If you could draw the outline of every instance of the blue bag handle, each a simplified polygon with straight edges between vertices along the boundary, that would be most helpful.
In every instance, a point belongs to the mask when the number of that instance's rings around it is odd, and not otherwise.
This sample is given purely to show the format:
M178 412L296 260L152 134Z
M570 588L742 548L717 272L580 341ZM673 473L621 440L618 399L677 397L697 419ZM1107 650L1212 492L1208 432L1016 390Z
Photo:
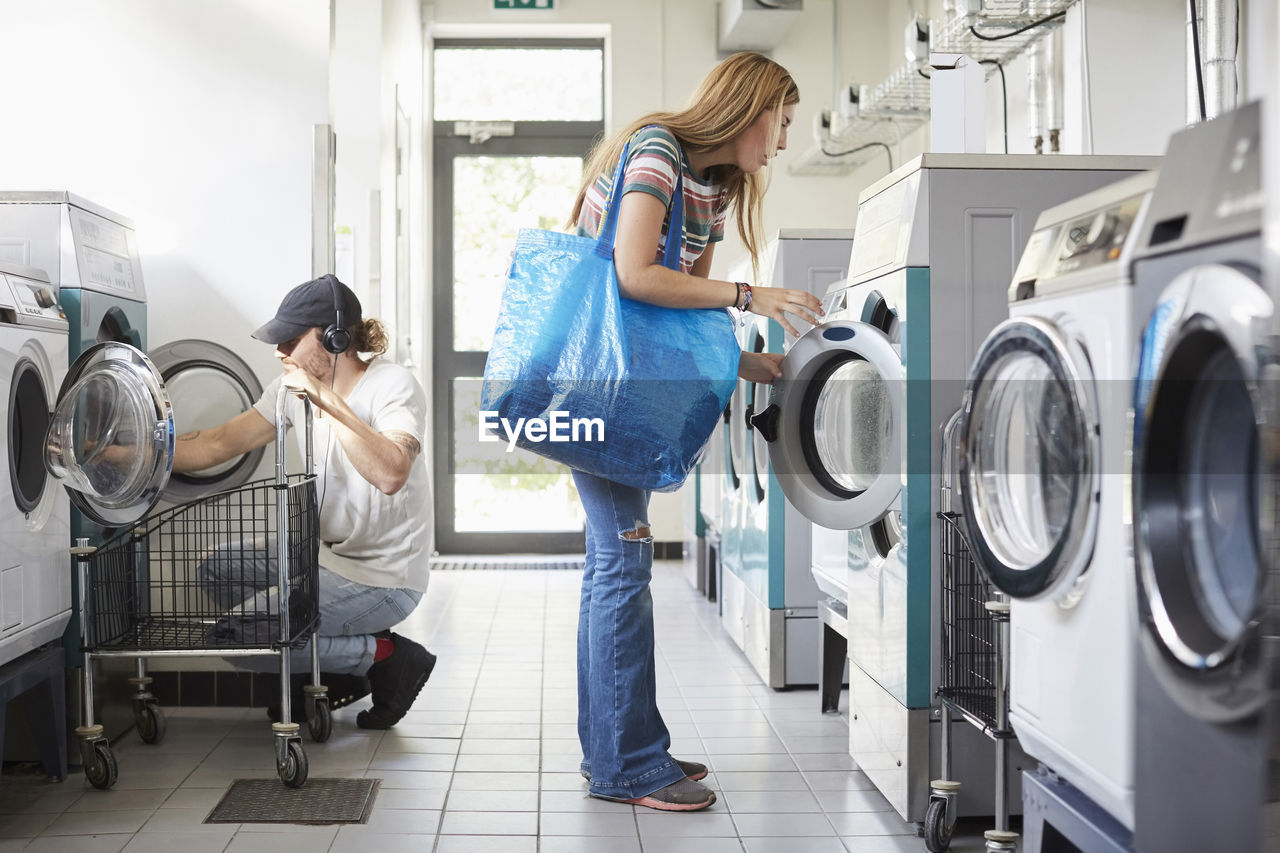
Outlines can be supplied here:
M683 170L684 155L682 148L678 152L677 173L670 211L663 261L663 265L670 269L678 271L684 235ZM607 202L605 220L601 226L595 252L601 257L612 259L616 232L618 202L631 140L629 139L621 153ZM678 239L671 240L674 233Z

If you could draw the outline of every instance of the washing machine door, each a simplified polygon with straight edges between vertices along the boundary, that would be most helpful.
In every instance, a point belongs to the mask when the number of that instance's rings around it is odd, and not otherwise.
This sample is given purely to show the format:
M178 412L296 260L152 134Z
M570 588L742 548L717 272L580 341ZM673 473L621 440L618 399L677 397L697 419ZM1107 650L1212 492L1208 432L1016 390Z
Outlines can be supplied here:
M994 586L1012 597L1026 599L1052 598L1065 605L1075 603L1078 580L1090 561L1096 536L1101 463L1097 391L1086 353L1075 338L1047 319L1028 317L1006 320L987 337L974 360L967 379L960 426L959 486L962 516L975 560Z
M87 349L70 368L59 392L56 407L45 438L45 464L50 473L62 481L76 507L96 523L109 527L127 526L142 517L155 504L170 474L175 433L172 409L159 372L143 352L128 344L108 341Z
M882 330L856 320L835 320L810 329L793 344L782 364L782 375L773 384L768 407L753 420L768 445L775 476L787 498L805 516L823 527L840 530L859 528L875 522L898 504L904 475L902 435L905 429L905 372L899 351Z
M763 501L766 495L769 472L766 444L760 432L753 426L754 415L766 409L769 386L740 379L745 385L744 420L745 426L744 441L746 476L747 482L743 484L751 503L757 504ZM768 348L761 323L756 323L748 331L744 344L744 351L762 353Z
M1261 379L1273 355L1262 345L1273 314L1272 301L1260 285L1260 271L1246 266L1210 264L1185 270L1166 287L1143 333L1135 387L1132 494L1135 517L1135 560L1143 652L1168 693L1190 713L1202 719L1228 723L1261 710L1268 694L1262 656L1266 569L1260 542L1263 506L1260 435L1263 409Z
M152 350L148 355L160 374L172 404L177 434L216 427L247 410L262 394L263 388L255 373L244 360L229 349L211 341L188 339L170 342ZM188 473L172 473L161 499L175 504L195 500L215 492L239 487L253 478L266 449L258 448L250 452L210 468Z

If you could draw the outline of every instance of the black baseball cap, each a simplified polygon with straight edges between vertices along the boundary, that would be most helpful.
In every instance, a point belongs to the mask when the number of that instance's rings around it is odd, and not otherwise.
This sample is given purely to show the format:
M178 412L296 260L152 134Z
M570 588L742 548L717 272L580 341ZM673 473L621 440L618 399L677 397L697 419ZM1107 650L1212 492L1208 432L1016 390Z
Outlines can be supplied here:
M313 327L325 328L338 322L336 301L341 304L342 326L349 327L363 320L360 302L352 290L330 273L318 278L296 286L285 295L272 319L252 333L252 337L273 345L285 343L298 337Z

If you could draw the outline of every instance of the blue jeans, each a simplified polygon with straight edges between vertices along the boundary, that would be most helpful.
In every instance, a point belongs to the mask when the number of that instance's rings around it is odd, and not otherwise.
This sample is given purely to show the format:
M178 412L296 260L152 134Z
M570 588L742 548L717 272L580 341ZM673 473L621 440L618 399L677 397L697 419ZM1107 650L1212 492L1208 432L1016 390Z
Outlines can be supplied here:
M586 554L582 581L578 638L578 729L584 757L581 769L591 775L590 793L608 797L628 799L642 797L685 777L669 753L670 736L656 705L654 626L650 585L653 557L652 537L623 538L647 525L648 491L615 483L577 470L571 472L586 514Z
M364 674L373 663L376 643L373 633L388 629L404 620L420 601L422 593L411 589L372 587L352 581L321 566L318 571L319 623L317 630L317 646L321 671L344 674ZM214 644L219 636L230 643L248 645L268 644L279 637L278 565L273 541L264 548L257 542L242 542L218 548L197 566L197 576L204 590L222 612L214 625ZM226 658L236 666L262 672L278 671L277 659L267 656ZM292 673L310 673L310 644L291 652L290 664Z

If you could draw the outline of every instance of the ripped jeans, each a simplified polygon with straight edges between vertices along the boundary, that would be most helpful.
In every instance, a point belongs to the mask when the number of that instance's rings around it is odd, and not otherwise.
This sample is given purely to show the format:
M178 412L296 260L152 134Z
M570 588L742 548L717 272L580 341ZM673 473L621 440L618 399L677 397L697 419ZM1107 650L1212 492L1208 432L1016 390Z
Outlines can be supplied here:
M586 555L582 582L578 636L578 730L584 758L581 769L590 774L592 794L625 799L642 797L685 777L669 753L670 735L656 705L653 605L650 587L654 548L647 527L649 492L574 470L572 475L586 514Z
M319 570L319 624L317 630L317 645L321 672L363 675L373 663L376 646L374 633L388 629L404 620L420 601L423 593L410 589L373 587L354 582L322 566ZM215 627L215 635L237 644L257 645L278 636L279 628L275 618L264 618L279 612L278 569L274 542L268 544L244 542L218 548L197 566L197 576L204 590L224 612ZM226 659L237 667L264 672L278 672L278 659L272 656L239 656ZM310 673L310 643L302 648L292 650L290 664L292 673Z

